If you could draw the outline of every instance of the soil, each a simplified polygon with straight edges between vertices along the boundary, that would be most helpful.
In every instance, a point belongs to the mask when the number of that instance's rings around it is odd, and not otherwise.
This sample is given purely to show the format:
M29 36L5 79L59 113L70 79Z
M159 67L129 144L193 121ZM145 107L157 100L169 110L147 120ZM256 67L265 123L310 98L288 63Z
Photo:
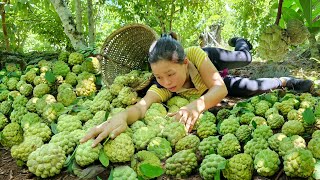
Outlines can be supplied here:
M275 71L271 68L273 67L278 71L284 70L283 74L290 75L301 78L308 78L314 80L316 88L313 95L320 96L319 84L320 86L320 63L304 58L297 52L290 52L284 62L275 62L269 63L262 61L256 61L245 67L232 70L229 71L229 73L234 75L248 77L266 77L271 75L275 75ZM35 180L40 179L28 171L27 167L19 167L11 156L9 151L0 146L0 180ZM246 98L231 97L227 97L216 107L210 110L216 112L220 109L224 107L231 107L238 102ZM78 180L78 177L69 173L64 170L60 174L48 179L57 180ZM280 171L273 176L268 179L290 180L294 179L286 177L282 170L278 170ZM108 169L99 174L100 179L108 179L109 171ZM199 180L201 179L199 175L195 174L187 178L189 180ZM258 180L267 180L268 178L258 176L254 176L253 179ZM162 176L157 179L169 180L170 178L166 176ZM281 76L281 72L276 72L277 75ZM261 71L269 68L269 71ZM280 66L284 67L284 69L279 69ZM96 177L91 179L97 179Z

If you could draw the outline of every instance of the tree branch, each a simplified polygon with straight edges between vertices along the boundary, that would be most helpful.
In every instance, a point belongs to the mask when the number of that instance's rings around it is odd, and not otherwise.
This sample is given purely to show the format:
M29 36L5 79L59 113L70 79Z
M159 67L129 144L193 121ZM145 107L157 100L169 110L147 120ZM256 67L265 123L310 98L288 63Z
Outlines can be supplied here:
M277 25L279 25L279 20L280 22L282 12L282 8L283 0L279 0L279 2L277 16L275 23Z

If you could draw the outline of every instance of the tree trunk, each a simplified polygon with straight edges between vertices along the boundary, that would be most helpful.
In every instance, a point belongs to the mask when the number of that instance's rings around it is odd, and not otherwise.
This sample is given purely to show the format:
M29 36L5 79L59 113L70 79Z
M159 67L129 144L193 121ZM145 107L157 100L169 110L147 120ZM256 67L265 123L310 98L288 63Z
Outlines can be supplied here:
M6 51L10 51L9 39L8 36L6 23L5 18L5 12L4 7L7 2L7 0L3 0L3 3L0 8L1 15L2 21L2 27L3 31L4 39L6 50Z
M82 21L82 11L81 4L81 0L75 0L76 17L76 25L77 29L81 36L83 34Z
M90 47L94 47L95 43L95 30L93 14L93 9L92 0L87 0L88 8L88 31L89 41L89 45Z
M62 22L62 26L63 24L65 34L67 35L70 40L72 45L75 50L79 50L83 48L86 48L86 45L84 44L83 35L78 32L74 20L70 11L67 7L64 1L65 0L50 0L59 16Z

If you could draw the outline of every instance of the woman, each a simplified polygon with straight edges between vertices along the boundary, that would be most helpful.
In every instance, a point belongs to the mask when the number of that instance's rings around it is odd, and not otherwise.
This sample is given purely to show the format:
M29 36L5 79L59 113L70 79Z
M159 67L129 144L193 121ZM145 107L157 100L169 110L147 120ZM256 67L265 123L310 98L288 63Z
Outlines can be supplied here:
M255 81L244 78L229 77L222 78L214 64L220 65L220 69L228 67L228 64L235 65L231 61L240 59L238 65L251 63L251 57L249 52L250 47L244 39L238 38L231 39L231 44L233 40L237 51L232 51L221 50L221 57L216 57L216 51L220 50L216 48L208 48L203 50L198 47L191 47L184 50L182 46L176 40L174 34L164 36L150 46L149 62L153 73L156 79L157 83L151 86L144 97L137 103L124 111L115 115L109 120L91 129L89 133L81 140L82 143L94 137L93 147L104 139L109 136L114 138L121 133L126 130L127 126L144 117L145 113L152 103L164 102L168 100L172 95L177 94L185 97L199 95L200 97L189 104L183 107L178 112L167 114L173 116L185 125L187 130L191 131L200 114L206 110L213 107L219 103L227 94L232 95L237 95L243 91L257 94L258 93L283 86L289 83L288 78L279 78L263 79ZM234 56L237 52L250 58L250 62L246 62L248 58L241 59L239 56ZM247 85L243 86L245 83L250 87L247 90ZM214 60L219 61L211 61L209 57ZM252 83L256 85L249 86ZM222 53L228 53L225 55ZM226 62L225 64L220 62Z

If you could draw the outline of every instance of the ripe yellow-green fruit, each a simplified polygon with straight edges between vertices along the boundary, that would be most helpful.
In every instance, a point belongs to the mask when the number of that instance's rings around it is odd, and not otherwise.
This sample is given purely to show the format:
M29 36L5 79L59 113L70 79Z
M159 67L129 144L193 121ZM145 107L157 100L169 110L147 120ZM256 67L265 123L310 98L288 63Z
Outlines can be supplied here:
M29 171L33 173L37 176L43 178L48 178L60 173L60 172L63 167L64 163L66 159L65 153L61 147L59 145L50 143L42 146L31 153L28 158L27 164Z
M250 155L242 153L240 154L238 154L232 157L228 160L225 168L223 171L223 176L231 180L251 180L254 168L253 167L253 161Z
M119 166L113 169L112 179L115 180L138 180L136 172L130 167L128 166Z
M284 170L286 175L292 177L297 177L306 178L310 176L311 176L314 171L315 164L316 160L314 159L312 154L311 151L304 149L300 148L296 148L291 150L288 154L284 156L284 163L283 161L284 166Z
M160 160L162 160L172 155L172 150L170 142L168 141L164 138L158 137L152 138L148 145L147 150L154 153Z
M179 140L175 145L175 150L178 151L189 149L193 150L195 153L196 151L197 150L200 143L200 140L196 135L190 134L186 136Z
M34 151L38 148L42 146L43 144L43 142L41 138L36 136L29 136L31 137L26 137L23 142L18 145L14 145L11 149L11 153L12 157L18 160L21 160L26 162L28 160L28 156Z
M277 61L282 60L284 56L285 56L289 49L290 38L288 36L285 30L281 29L279 26L274 24L275 25L268 26L260 36L258 51L258 52L261 57L269 60L270 59Z
M290 38L290 44L297 46L297 45L301 44L308 38L310 34L307 27L303 24L303 22L297 19L289 19L287 23L287 29L288 35Z
M278 155L276 152L269 149L264 149L257 154L254 159L254 167L257 171L259 175L264 176L272 176L279 170L280 160Z
M226 163L226 159L219 155L214 154L210 154L210 155L205 156L204 160L203 160L199 169L200 174L203 179L208 180L214 179L216 173L220 164L222 164Z
M19 124L14 122L12 122L5 126L3 130L2 131L2 136L0 140L1 144L6 147L10 147L10 148L14 145L20 144L23 140L23 131Z
M232 157L234 155L239 153L241 149L240 143L239 142L235 135L228 133L222 137L221 141L218 145L217 152L218 154L224 157Z
M199 150L202 157L206 157L204 156L211 154L216 154L217 149L218 145L220 142L219 138L216 136L210 136L208 137L203 139L200 143L198 149Z
M95 147L94 148L92 147L93 139L91 139L86 142L82 144L79 145L76 150L75 155L75 159L78 165L82 166L86 166L92 163L99 158L99 153L102 146L103 145L99 144Z
M262 138L254 138L247 142L245 146L244 147L244 153L251 155L252 158L254 158L260 151L268 148L268 143L266 139Z
M123 162L130 161L130 160L134 153L134 145L132 141L132 139L129 135L125 133L122 133L113 140L109 140L104 146L104 150L106 154L111 162Z
M172 156L166 160L165 164L166 174L173 176L174 176L177 178L181 178L186 177L198 166L196 154L191 150L183 150L176 153Z
M288 137L284 134L282 133L278 133L276 134L275 134L268 138L268 142L270 147L271 148L275 151L278 152L279 150L279 146L282 140L286 137Z

